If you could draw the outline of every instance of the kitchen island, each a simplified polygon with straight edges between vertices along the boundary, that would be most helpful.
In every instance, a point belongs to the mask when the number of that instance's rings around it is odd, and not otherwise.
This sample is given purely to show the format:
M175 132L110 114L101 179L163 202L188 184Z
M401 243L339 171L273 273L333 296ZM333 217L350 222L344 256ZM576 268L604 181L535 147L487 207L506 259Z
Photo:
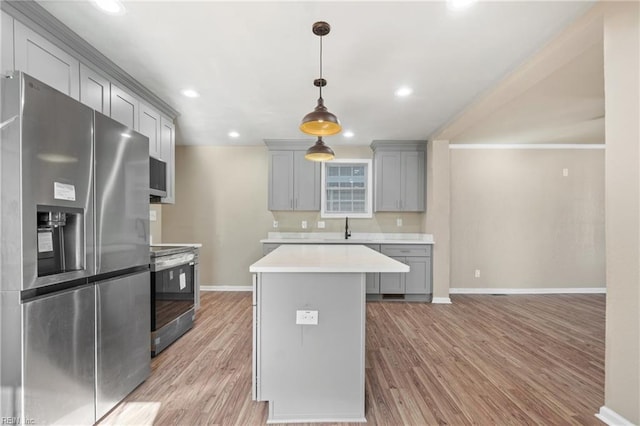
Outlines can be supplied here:
M253 351L253 399L257 401L269 401L269 422L365 422L365 326L366 318L365 295L365 273L380 272L409 273L409 266L361 245L282 245L249 267L254 274L253 308L254 322Z

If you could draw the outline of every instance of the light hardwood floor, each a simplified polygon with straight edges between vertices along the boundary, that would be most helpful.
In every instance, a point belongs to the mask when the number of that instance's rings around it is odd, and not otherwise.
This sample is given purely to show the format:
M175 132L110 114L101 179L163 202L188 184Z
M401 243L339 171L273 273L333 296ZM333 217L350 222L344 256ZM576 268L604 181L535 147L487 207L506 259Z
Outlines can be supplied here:
M605 295L516 295L510 296L452 295L453 305L436 305L417 303L377 302L367 304L366 414L369 425L448 425L601 424L594 416L604 402L604 351ZM251 401L251 293L204 293L194 329L153 360L151 377L131 394L103 420L100 424L252 425L265 424L267 416L267 403Z

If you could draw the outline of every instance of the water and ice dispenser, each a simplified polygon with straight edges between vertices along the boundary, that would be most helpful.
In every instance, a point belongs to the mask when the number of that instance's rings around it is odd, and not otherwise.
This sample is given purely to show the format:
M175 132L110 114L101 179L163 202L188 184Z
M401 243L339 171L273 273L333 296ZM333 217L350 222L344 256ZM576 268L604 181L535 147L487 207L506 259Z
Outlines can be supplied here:
M56 206L39 206L37 208L37 249L38 255L37 268L39 277L84 269L85 250L84 225L84 214L82 209Z

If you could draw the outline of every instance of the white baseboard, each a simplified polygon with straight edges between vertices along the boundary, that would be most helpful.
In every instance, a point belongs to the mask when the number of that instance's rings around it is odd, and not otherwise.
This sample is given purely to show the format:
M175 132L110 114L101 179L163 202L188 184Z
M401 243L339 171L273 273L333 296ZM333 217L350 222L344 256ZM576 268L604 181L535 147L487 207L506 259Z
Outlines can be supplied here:
M606 287L600 288L449 288L449 294L606 294Z
M229 292L238 291L253 291L253 290L252 286L240 286L218 285L206 285L200 287L201 292L202 291L231 291Z
M634 426L634 424L625 418L614 411L610 409L605 406L601 406L599 412L600 413L595 414L596 417L605 423L610 426Z
M448 297L433 297L431 303L436 304L450 304L452 303L450 298Z

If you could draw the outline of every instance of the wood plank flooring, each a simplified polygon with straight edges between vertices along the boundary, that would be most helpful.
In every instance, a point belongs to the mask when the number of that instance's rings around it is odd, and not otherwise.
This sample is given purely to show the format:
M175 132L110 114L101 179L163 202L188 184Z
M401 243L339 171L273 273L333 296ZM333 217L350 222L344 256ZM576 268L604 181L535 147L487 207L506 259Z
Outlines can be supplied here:
M529 425L602 424L593 416L604 403L604 351L605 295L516 295L510 296L452 295L453 305L435 305L418 303L375 302L367 304L366 414L369 425ZM264 425L267 418L267 403L251 401L251 293L204 293L194 329L152 360L152 375L105 418L100 425Z

